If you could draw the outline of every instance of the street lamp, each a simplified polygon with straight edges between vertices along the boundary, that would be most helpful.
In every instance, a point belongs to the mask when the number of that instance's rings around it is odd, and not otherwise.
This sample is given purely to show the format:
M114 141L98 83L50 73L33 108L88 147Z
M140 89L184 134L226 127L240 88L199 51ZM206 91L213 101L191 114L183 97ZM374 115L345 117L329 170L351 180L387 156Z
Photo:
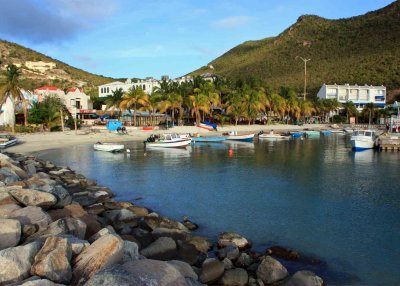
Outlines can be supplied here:
M307 77L307 62L311 60L312 59L307 59L300 57L301 61L302 59L304 63L304 100L306 100L306 93Z

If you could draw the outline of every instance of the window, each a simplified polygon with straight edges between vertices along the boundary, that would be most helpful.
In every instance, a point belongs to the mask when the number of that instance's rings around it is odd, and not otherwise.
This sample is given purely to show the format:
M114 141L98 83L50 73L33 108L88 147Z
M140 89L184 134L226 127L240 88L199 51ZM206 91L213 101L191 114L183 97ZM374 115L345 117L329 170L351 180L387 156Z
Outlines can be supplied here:
M109 93L109 87L107 87L107 93Z
M76 100L78 101L75 101L75 105L77 109L80 109L81 108L80 101Z

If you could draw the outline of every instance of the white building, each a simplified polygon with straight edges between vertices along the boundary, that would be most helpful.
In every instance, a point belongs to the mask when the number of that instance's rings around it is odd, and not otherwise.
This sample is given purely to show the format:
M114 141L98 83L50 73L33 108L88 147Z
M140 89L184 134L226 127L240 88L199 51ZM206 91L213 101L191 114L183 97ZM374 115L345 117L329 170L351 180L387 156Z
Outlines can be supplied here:
M323 84L319 91L317 95L318 98L327 99L337 99L341 103L351 101L355 104L356 108L360 111L364 108L367 103L373 103L375 106L384 108L386 103L386 87L382 86L372 86L366 85L362 86L345 84L346 85L336 85L338 84L329 85Z
M0 112L0 126L9 126L15 122L15 111L17 111L22 110L21 100L14 100L14 105L13 103L10 98L11 97L8 97L1 107ZM28 91L21 89L21 91L22 99L27 100L32 104L33 102L37 101L37 96ZM30 109L30 104L27 104L27 108Z
M85 94L82 89L76 88L70 88L65 96L63 97L65 102L66 106L71 113L73 113L75 108L75 106L78 111L83 110L93 110L93 103L88 95Z

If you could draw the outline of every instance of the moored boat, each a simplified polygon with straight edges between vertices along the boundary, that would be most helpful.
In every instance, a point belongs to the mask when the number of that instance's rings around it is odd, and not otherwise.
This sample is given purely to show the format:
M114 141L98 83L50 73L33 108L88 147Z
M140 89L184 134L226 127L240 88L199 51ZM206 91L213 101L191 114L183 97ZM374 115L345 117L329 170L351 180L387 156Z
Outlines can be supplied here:
M234 140L239 141L252 142L255 135L255 133L239 134L238 135L236 131L231 131L231 132L224 134L222 134L226 136L226 140Z
M261 133L263 134L259 134L259 139L274 140L286 140L290 139L291 136L290 135L286 135L271 133Z
M203 121L205 122L202 122L196 125L197 127L211 131L216 130L217 130L217 125L209 122L207 121Z
M302 132L289 132L290 136L293 138L300 138L305 134Z
M191 142L191 138L181 138L178 134L174 133L170 133L168 134L162 134L161 136L151 135L144 143L146 147L150 147L169 148L184 147L188 146Z
M0 135L0 149L3 149L11 146L16 144L18 141L16 137L9 135Z
M122 144L121 144L110 142L98 142L93 145L93 147L94 149L99 151L114 152L118 152L124 149L126 147Z
M310 137L317 137L321 135L319 131L313 130L308 130L304 131L305 136Z
M221 142L226 140L226 137L220 136L203 136L205 137L199 136L195 136L191 137L192 142Z
M369 149L373 149L376 145L376 132L373 130L368 129L366 130L354 130L354 131L350 139L350 142L353 150L358 151Z
M320 131L321 135L326 136L328 136L332 134L332 131L330 130L322 130Z

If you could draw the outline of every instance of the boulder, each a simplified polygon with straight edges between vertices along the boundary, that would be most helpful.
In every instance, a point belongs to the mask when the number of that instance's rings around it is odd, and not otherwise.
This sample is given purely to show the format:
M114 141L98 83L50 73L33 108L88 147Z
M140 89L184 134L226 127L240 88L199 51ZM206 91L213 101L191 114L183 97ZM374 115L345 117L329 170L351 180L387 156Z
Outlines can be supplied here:
M22 284L19 285L22 286L65 286L62 284L55 283L49 280L45 279L38 279L36 280L28 281Z
M79 255L83 250L84 248L89 246L90 244L87 240L83 240L76 237L72 235L68 235L58 235L57 237L63 238L67 239L69 244L70 244L72 252L72 255L75 256Z
M57 185L53 187L53 186L47 189L43 188L40 188L40 191L46 192L51 194L55 196L57 200L57 203L52 207L57 208L61 208L71 204L72 202L72 198L69 193L66 189L59 185Z
M73 270L73 274L72 285L82 284L89 279L98 271L104 268L113 264L118 263L123 259L124 249L124 243L122 239L116 235L108 234L101 237L86 248L75 258L74 263Z
M177 247L176 243L173 239L166 237L161 237L155 241L145 248L140 251L140 254L150 259L167 260L174 258L177 254Z
M284 285L285 286L323 286L324 284L323 280L312 272L310 271L303 270L295 273Z
M176 258L177 259L186 262L191 265L193 265L199 262L200 257L200 253L193 244L191 244L185 241L178 240L176 243L177 243L178 252Z
M3 204L5 205L0 205L0 218L7 218L12 212L16 210L21 209L21 207L15 204Z
M198 276L194 271L192 267L187 263L182 261L176 260L171 260L167 262L174 267L180 272L183 277L187 278L191 278L195 280L198 280Z
M139 249L138 245L134 242L124 240L124 246L123 257L122 262L125 263L130 261L134 261L139 259Z
M248 285L248 282L249 278L247 273L244 269L240 268L235 268L237 269L231 269L226 271L220 280L220 284L225 286L243 286Z
M71 247L66 238L54 237L50 237L46 239L46 240L44 245L35 257L35 259L31 269L31 274L47 278L52 281L67 284L70 282L72 275L70 263L71 258L72 254Z
M144 217L144 221L150 229L154 230L157 228L165 228L183 230L181 231L189 232L189 231L182 223L165 218L150 214Z
M257 273L257 278L261 279L265 284L271 284L276 282L280 280L282 280L288 276L288 272L287 270L280 262L269 256L266 256L262 261L257 270L256 275Z
M17 190L9 191L9 194L15 198L15 199L21 203L26 206L36 206L44 208L48 208L55 205L57 201L56 197L53 195L49 193L38 191L31 189L21 189Z
M116 233L112 226L108 226L104 228L103 228L87 240L91 243L95 241L101 237L108 234L116 234Z
M0 251L0 285L6 285L10 283L21 281L28 277L29 277L29 272L33 262L35 256L40 248L40 243L34 242L27 245L9 248Z
M101 203L97 203L97 204L90 205L86 207L85 208L86 211L90 214L98 215L99 214L103 213L105 211L105 207Z
M239 256L240 255L239 250L237 246L232 244L233 245L228 245L225 247L218 250L217 251L217 255L221 260L225 258L227 258L231 260L236 260Z
M26 164L24 168L25 168L25 169L29 175L33 175L36 174L37 171L36 166L34 163L29 163L31 164Z
M223 248L221 247L226 247L226 246L231 244L235 245L240 249L244 249L250 247L250 243L247 239L236 233L230 232L224 232L220 234L218 240L218 247Z
M161 237L169 237L175 240L185 240L185 241L189 240L191 236L188 232L177 229L161 228L161 227L153 230L151 234L153 238L153 239L157 239Z
M1 205L12 204L18 204L18 203L12 196L7 193L9 192L0 192L0 207ZM2 183L1 181L0 183Z
M142 284L131 284L133 285L137 285L172 286L188 286L186 280L176 268L167 262L149 259L144 259L126 263L121 266L122 269L127 271L137 277Z
M198 236L193 236L189 241L189 243L193 244L196 248L198 250L203 253L207 253L212 247L212 243L206 238Z
M139 206L133 205L127 208L127 209L135 214L140 217L143 217L149 214L148 208L147 210L146 208Z
M139 243L140 244L140 248L144 248L151 244L154 240L151 234L146 230L139 228L134 228L131 233Z
M242 252L239 256L235 263L236 266L242 268L247 268L252 264L254 263L254 259L249 255L247 253Z
M142 281L141 277L136 276L126 270L121 269L121 265L117 264L119 265L114 265L103 269L99 271L93 276L88 280L85 286L109 286L113 285L124 286L147 286ZM156 286L156 284L147 284L152 285Z
M299 253L293 250L279 246L272 246L266 250L266 253L271 256L273 256L284 259L285 260L298 260L300 257Z
M20 181L20 178L11 168L7 167L4 167L0 168L0 174L4 176L4 180L3 178L2 180L6 185L11 184L15 182Z
M21 224L23 229L24 234L24 227L29 227L33 226L33 232L45 230L52 221L51 217L39 207L32 206L28 206L23 208L14 210L11 214L8 215L8 218L11 218L19 220Z
M205 260L202 266L200 277L200 282L209 284L216 281L223 275L224 271L224 267L223 263L218 260L214 258L210 258Z
M129 226L134 227L138 226L139 217L137 216L132 212L126 209L121 209L117 210L111 210L103 212L103 216L107 221L109 223L116 229L122 229L125 224Z
M18 245L21 235L21 225L19 221L14 219L0 219L0 250L1 250Z
M84 222L87 226L85 238L89 238L90 237L96 233L101 230L101 226L99 222L93 217L86 212L79 204L74 203L66 206L64 208L50 211L48 213L52 218L53 220L57 220L61 218L71 217L74 218L79 219Z
M227 258L224 258L222 261L225 270L233 269L234 267L233 262Z
M27 240L30 241L40 238L59 235L64 234L70 234L80 239L84 239L86 230L86 224L79 219L71 218L64 218L56 221L52 223L44 230L36 233L28 238Z

